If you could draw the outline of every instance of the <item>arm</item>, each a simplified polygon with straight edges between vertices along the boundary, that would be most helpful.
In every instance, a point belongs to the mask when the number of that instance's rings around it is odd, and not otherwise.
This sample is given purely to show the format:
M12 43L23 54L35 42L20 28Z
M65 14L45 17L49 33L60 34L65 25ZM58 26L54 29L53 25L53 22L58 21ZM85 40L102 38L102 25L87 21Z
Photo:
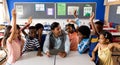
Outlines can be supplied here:
M99 46L99 42L92 52L92 55L91 60L94 61L95 59L95 53L98 49Z
M77 18L79 17L75 14L77 14L77 10L75 10L74 13L74 17Z
M11 43L14 37L16 30L16 12L14 8L12 11L12 26L11 33L8 39L9 42Z
M112 43L113 47L118 48L116 49L120 49L120 43Z
M22 33L26 36L28 34L23 30L25 29L30 26L30 25L32 22L32 17L29 17L28 22L23 28L21 28Z
M51 56L49 52L49 34L47 34L44 44L43 49L44 53L49 57Z
M95 14L93 12L92 14L89 19L90 19L90 23L93 30L93 32L98 34L98 32L93 21L93 20L95 16Z
M68 35L66 35L65 47L65 52L68 54L70 50L70 41Z

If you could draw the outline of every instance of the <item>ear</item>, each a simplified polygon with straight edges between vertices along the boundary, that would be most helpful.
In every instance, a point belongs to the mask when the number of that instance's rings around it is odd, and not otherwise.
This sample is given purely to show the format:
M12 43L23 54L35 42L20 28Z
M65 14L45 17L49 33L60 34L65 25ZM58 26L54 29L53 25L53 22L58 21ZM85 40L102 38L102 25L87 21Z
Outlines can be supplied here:
M107 39L106 38L106 42L109 42L111 40Z

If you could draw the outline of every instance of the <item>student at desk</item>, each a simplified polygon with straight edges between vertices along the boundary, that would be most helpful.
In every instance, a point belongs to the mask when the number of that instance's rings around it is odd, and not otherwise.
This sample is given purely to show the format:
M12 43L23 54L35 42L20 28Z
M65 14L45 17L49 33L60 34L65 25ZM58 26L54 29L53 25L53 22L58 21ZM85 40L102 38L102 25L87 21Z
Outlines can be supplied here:
M68 53L70 49L70 43L68 35L64 32L66 31L61 30L60 24L56 22L55 22L51 24L51 32L48 34L47 35L44 43L43 50L45 54L49 57L52 55L60 55L62 57L66 57L66 56Z

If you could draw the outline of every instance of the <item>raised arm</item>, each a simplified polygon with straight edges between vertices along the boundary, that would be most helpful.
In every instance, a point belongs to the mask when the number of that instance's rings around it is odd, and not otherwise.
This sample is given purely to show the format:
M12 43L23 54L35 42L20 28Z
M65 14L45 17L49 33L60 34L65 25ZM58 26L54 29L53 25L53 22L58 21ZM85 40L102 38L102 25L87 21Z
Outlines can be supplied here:
M75 10L74 13L74 17L77 18L78 18L77 14L77 10Z
M11 43L14 37L16 30L16 10L14 8L12 11L12 26L11 33L8 39L9 42Z
M99 34L97 30L93 21L93 20L95 16L94 12L92 12L92 14L89 19L90 19L90 24L92 28L93 32Z
M30 25L32 22L32 17L29 17L27 24L21 29L22 32L26 37L27 33L23 30L25 29L30 26Z
M118 48L116 49L120 49L120 43L112 43L113 47Z

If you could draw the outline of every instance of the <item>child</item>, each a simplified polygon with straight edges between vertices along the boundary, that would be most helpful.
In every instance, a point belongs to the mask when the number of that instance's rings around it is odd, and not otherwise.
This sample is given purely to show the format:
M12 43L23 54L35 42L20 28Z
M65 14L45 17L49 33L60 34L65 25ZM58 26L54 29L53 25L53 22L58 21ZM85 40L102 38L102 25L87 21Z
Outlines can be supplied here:
M79 41L77 33L75 29L74 24L67 24L66 26L66 30L68 33L68 34L70 41L71 45L70 43L70 51L77 51L77 46L79 42L77 41Z
M8 32L5 37L7 38L2 41L5 41L6 40L5 44L6 42L6 47L8 51L8 56L7 60L6 65L12 65L14 63L20 58L22 50L21 52L21 50L23 41L19 39L20 32L19 29L16 28L16 12L14 8L12 11L12 20L13 18L12 23L12 29L10 25L9 29L10 28ZM6 30L6 32L7 32L7 31Z
M45 38L46 35L43 35L42 33L44 28L42 24L40 23L38 23L34 26L36 27L36 32L37 30L36 35L37 40L38 39L40 46L41 52L43 50L43 46Z
M94 61L95 59L95 53L98 49L98 51L99 65L113 65L113 61L111 56L112 54L112 50L115 46L115 48L120 48L120 44L115 43L111 43L112 41L112 37L111 33L110 33L106 31L102 31L104 32L100 33L99 40L99 42L95 48L92 53L92 57L91 60Z
M78 51L80 54L84 53L88 50L89 46L88 41L89 43L90 30L88 26L83 25L79 27L78 30L79 42L78 47Z
M29 29L28 35L24 30L23 28L22 30L23 34L24 34L26 39L25 44L23 49L23 53L26 51L34 51L37 47L38 51L37 56L42 56L39 43L38 39L36 39L36 30L35 26L30 26ZM27 21L31 23L32 21L32 19L30 19Z
M93 12L90 18L90 23L93 31L92 31L90 36L90 40L89 43L90 41L89 46L89 56L92 57L92 52L95 47L98 43L98 38L101 31L102 33L103 29L103 25L104 25L102 21L98 21L94 23L93 21L95 14ZM95 62L97 65L98 61L98 56L96 51L96 56L95 54L96 57Z

